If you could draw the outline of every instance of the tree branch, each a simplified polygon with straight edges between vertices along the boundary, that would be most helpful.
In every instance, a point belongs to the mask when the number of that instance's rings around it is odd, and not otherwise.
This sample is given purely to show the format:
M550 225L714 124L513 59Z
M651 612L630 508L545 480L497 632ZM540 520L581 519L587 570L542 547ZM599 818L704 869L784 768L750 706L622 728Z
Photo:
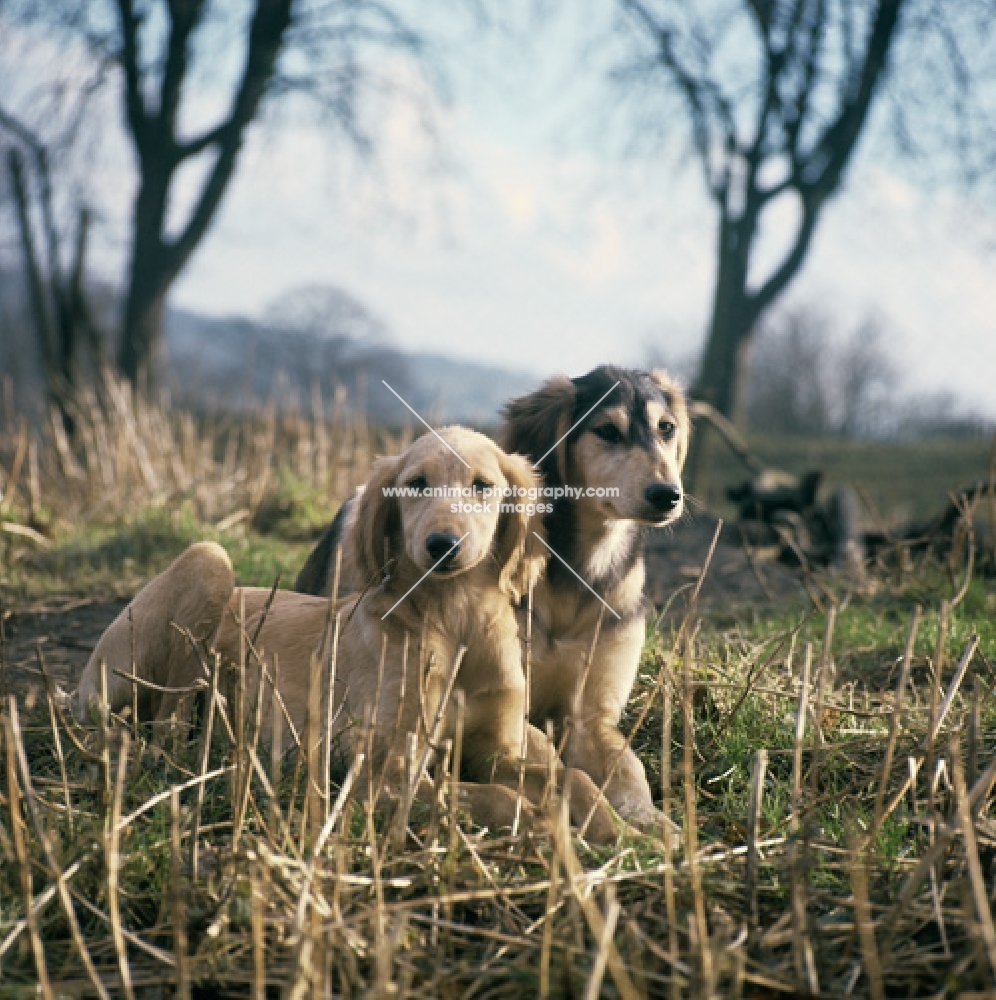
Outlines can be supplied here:
M808 252L822 208L836 189L865 121L875 88L884 68L903 0L880 0L876 17L870 33L856 87L850 97L842 93L842 106L836 119L826 130L809 157L797 164L797 136L814 84L818 55L822 45L825 16L817 17L811 25L797 107L799 120L793 135L793 147L789 151L794 164L789 178L765 192L762 198L766 201L790 189L797 190L802 201L803 215L792 245L780 264L756 292L749 295L747 299L753 320L757 318L784 290L801 267ZM806 176L814 165L820 165L816 176ZM825 7L821 1L817 14L825 15Z
M641 0L618 0L621 6L635 16L655 41L660 61L674 79L687 104L691 121L694 144L703 168L707 185L714 200L723 205L728 192L729 172L727 167L714 174L712 166L712 131L718 130L723 148L728 151L737 149L736 127L731 103L714 81L697 74L683 63L676 50L674 30L658 20Z
M202 16L204 0L170 0L167 4L170 20L166 49L166 57L161 81L159 106L157 118L161 136L175 149L176 124L182 89L188 66L188 52L191 34Z
M141 88L138 48L138 17L135 12L133 0L116 0L121 28L121 44L119 59L125 80L125 108L127 120L140 156L144 156L147 148L149 118Z
M876 87L885 69L891 45L898 23L900 12L907 0L878 0L877 10L858 77L852 94L841 93L842 106L835 120L826 129L810 155L802 165L802 180L806 187L820 190L824 198L835 191L866 119ZM812 176L806 176L816 167Z
M50 306L35 247L30 216L29 198L20 151L14 148L8 151L8 166L15 203L25 271L35 323L36 331L49 377L58 371L58 351L56 346Z
M257 0L250 28L245 65L229 117L215 132L213 141L220 144L218 157L200 192L197 202L182 233L168 248L170 277L178 274L207 230L219 206L227 186L233 174L246 129L254 117L273 75L284 35L289 27L294 0ZM206 135L199 141L209 146Z
M212 146L224 142L233 127L231 119L226 119L224 122L208 130L197 137L188 141L176 143L174 152L177 162L196 156Z
M38 157L39 153L45 150L37 136L13 114L0 105L0 128L10 132L16 139L29 148L33 157Z
M38 181L40 206L49 274L49 283L59 321L63 322L65 304L63 292L63 280L59 248L60 238L55 219L54 199L48 147L31 129L11 113L0 107L0 128L7 130L28 150ZM12 176L23 185L23 166L11 159Z
M825 0L820 0L817 6L816 15L809 27L807 44L801 58L802 66L799 83L796 90L796 100L789 117L784 118L785 135L787 150L792 166L793 173L801 177L803 158L799 145L801 131L811 107L811 101L820 64L820 55L825 37L827 14ZM799 22L793 27L793 33L798 30Z
M746 296L746 305L751 321L745 328L749 332L758 317L773 303L784 290L801 267L810 247L822 205L822 200L812 202L804 197L803 202L803 214L792 245L780 264L758 290Z
M772 0L748 0L748 6L756 21L758 26L759 32L767 45L770 45L770 36L772 24L773 6Z

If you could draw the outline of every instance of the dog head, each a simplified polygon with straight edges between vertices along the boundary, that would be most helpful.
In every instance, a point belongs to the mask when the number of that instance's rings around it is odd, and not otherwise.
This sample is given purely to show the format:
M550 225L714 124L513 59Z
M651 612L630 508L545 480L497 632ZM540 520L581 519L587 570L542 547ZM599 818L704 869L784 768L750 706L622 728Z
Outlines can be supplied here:
M678 383L664 370L642 371L603 366L571 380L561 376L551 379L534 392L510 402L503 411L506 421L503 444L508 450L520 452L539 462L548 485L569 485L593 492L578 502L595 505L606 517L662 525L678 519L684 506L680 473L687 451L690 426L684 395Z
M402 455L377 460L363 492L345 542L361 582L376 581L395 564L406 564L420 574L431 570L435 578L453 578L490 559L496 564L500 587L517 599L542 572L545 551L532 532L542 530L536 512L538 479L524 457L506 454L486 436L462 427L449 427L417 439Z

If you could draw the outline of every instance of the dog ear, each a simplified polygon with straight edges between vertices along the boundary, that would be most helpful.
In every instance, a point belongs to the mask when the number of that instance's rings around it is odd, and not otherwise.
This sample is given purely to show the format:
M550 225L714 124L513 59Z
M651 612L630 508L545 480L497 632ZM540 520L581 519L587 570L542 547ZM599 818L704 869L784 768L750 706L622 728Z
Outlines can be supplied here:
M566 460L567 448L565 438L570 428L576 397L576 386L565 376L554 376L532 393L512 400L503 407L502 414L505 421L502 445L506 452L527 456L533 462L540 462L546 482L551 485L563 484L567 479Z
M538 535L543 536L542 517L512 510L500 515L494 546L494 554L499 566L499 586L516 601L526 594L545 569L548 551ZM498 501L518 506L543 502L533 491L541 484L527 457L503 454L500 459L501 469L513 494Z
M388 562L400 554L403 543L401 537L400 508L396 497L384 495L386 490L395 485L399 467L399 457L383 457L374 462L371 473L362 491L357 498L357 511L345 538L345 548L356 576L355 583L361 587L379 583L383 575L389 572Z
M683 464L687 455L691 424L684 391L680 383L663 368L658 368L650 371L650 377L662 391L677 425L677 445L679 469Z

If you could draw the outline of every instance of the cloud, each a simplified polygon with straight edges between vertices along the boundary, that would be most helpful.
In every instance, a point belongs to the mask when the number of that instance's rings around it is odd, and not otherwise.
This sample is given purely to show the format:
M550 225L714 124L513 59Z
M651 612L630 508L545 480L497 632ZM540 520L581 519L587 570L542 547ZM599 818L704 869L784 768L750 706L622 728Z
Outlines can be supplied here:
M180 302L210 312L259 312L272 297L297 284L325 281L347 287L387 318L401 344L542 372L578 372L605 360L640 362L651 331L663 331L665 355L686 355L700 343L708 314L713 274L714 212L691 176L672 180L664 194L652 189L646 172L573 152L537 150L491 134L463 110L450 118L445 139L461 166L429 192L409 178L398 209L415 223L401 226L375 200L350 199L333 183L335 162L321 136L307 129L285 133L273 148L252 149L219 224L177 291ZM791 289L791 299L822 303L854 323L874 309L897 332L893 346L912 389L951 389L988 413L996 412L989 384L996 362L996 312L986 254L959 233L957 198L924 195L887 170L857 172L848 190L828 206L803 273ZM790 205L768 221L759 259L769 267L780 258L795 222ZM384 158L404 162L410 136L399 140Z
M615 159L594 144L555 145L539 136L545 98L526 80L511 113L482 90L460 91L462 102L433 109L437 143L428 140L417 102L386 102L378 118L381 153L370 161L346 154L317 123L299 116L252 126L237 175L214 225L175 288L174 302L212 314L258 314L274 299L295 286L327 282L350 290L387 319L401 345L514 366L537 373L578 372L602 361L640 362L652 331L666 356L686 356L700 345L708 318L714 271L715 214L692 168L678 172L672 163ZM986 213L958 192L924 193L887 165L859 163L850 173L846 190L827 207L804 271L790 289L791 299L822 304L855 322L873 309L896 331L894 346L911 389L948 389L996 416L991 380L996 367L996 294L993 290L991 253L965 223ZM135 175L131 150L120 126L120 102L108 95L94 159L85 174L89 193L100 212L94 247L95 266L107 276L123 272ZM795 226L795 209L786 203L767 219L758 257L759 274L779 260ZM193 170L178 193L176 214L188 209L196 178Z

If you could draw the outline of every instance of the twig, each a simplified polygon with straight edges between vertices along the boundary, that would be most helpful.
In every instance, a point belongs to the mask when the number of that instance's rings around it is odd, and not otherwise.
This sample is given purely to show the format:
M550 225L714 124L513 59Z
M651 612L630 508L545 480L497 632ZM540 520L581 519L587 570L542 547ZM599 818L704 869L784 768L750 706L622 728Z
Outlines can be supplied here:
M864 847L858 845L855 837L856 845L852 852L851 871L851 878L854 895L855 918L858 928L863 968L868 981L869 989L872 1000L884 1000L885 995L881 964L871 914L868 892L867 867L867 858Z
M9 521L0 521L0 530L11 535L24 538L33 542L41 548L51 548L52 542L47 538L36 530L26 525L22 525L18 523Z
M767 749L761 748L756 753L752 770L748 814L745 886L745 893L752 929L756 931L759 923L759 915L757 895L757 874L758 858L757 843L765 775L767 764Z
M215 715L217 703L221 660L220 655L216 652L214 658L214 668L212 674L202 737L200 761L198 771L202 780L197 786L191 830L191 881L196 884L199 873L199 851L200 829L205 789L205 777L209 762Z
M113 942L122 988L128 1000L134 1000L134 992L124 936L122 932L119 892L120 853L119 848L120 830L118 826L124 785L127 769L130 743L127 731L121 731L116 774L110 817L104 837L108 908Z
M671 671L665 685L663 697L662 754L661 762L662 802L663 821L661 833L665 865L664 874L665 908L668 925L668 942L670 955L675 963L679 962L679 945L677 929L677 905L675 894L672 838L668 826L672 821L671 788L672 784L671 763L673 722L674 680ZM679 1000L683 983L678 975L672 975L672 1000Z
M182 884L180 821L180 788L174 785L170 790L170 902L175 962L175 972L176 994L181 1000L190 1000L190 974L187 950L186 910Z
M805 654L798 698L793 749L793 761L791 795L791 806L793 819L789 822L792 833L798 830L801 807L802 775L802 756L808 706L812 657L812 645L807 643L805 649Z
M58 892L57 886L51 885L31 899L30 907L26 907L26 911L34 915L41 913L48 904L54 899ZM15 923L10 931L0 944L0 960L5 955L25 930L29 928L27 917L22 917ZM82 868L82 860L78 860L65 871L64 876L67 883ZM15 842L15 856L19 856Z
M689 916L689 921L694 923L695 937L699 947L699 958L704 996L708 999L714 995L715 985L712 951L709 938L700 870L696 862L697 841L696 788L694 773L694 720L692 698L692 635L684 631L682 708L683 712L683 775L685 828L684 832L685 852L689 869L693 899L693 914ZM698 587L693 595L692 608L696 604ZM713 542L718 539L718 529Z
M545 903L544 922L540 951L539 1000L548 1000L551 990L550 970L553 944L554 916L560 877L561 861L559 853L559 840L555 835L552 839L552 851L549 863L549 884ZM561 812L567 808L567 802L561 802Z
M159 693L175 695L181 695L195 693L206 689L209 685L202 679L197 679L192 685L181 687L162 686L129 672L119 670L115 668L111 672L130 682L134 687L136 686L155 691Z
M902 709L909 677L915 642L918 630L921 611L920 606L916 605L913 612L891 712L889 718L889 734L881 770L874 810L872 828L878 828L882 819L882 812L892 767L895 748L902 717Z
M53 688L54 683L48 670L40 642L36 647L36 655L39 666L47 691L52 699L52 705L64 731L78 754L85 760L92 763L100 763L100 755L93 754L74 734L59 702L55 697Z
M996 936L986 883L980 862L972 812L966 792L964 775L958 749L953 747L951 752L952 768L956 800L956 819L963 838L970 885L979 927L992 974L996 979Z
M264 901L258 876L254 874L250 880L250 891L252 947L253 957L252 1000L266 1000L266 950L264 916Z
M138 935L122 926L121 932L126 941L134 947L144 952L171 969L175 966L175 960L170 954L144 940ZM90 913L109 924L111 920L110 916L92 903L81 894L79 890L70 888L70 891L75 901ZM71 868L67 873L67 878L71 870ZM54 888L50 891L55 892Z
M566 807L561 810L559 820L554 826L555 834L559 842L558 849L564 862L565 872L575 898L594 938L601 941L604 933L604 919L589 894L579 891L579 885L582 881L581 867L570 839L569 820ZM606 948L606 962L616 988L623 1000L638 1000L639 995L614 943L610 940Z
M234 769L235 764L230 764L192 778L180 785L171 787L150 797L145 803L119 821L118 826L122 830L131 824L137 818L171 796L174 790L181 792L211 780Z
M15 764L16 755L14 737L10 719L4 716L3 723L6 749L7 793L10 812L12 833L18 865L25 910L24 924L27 928L40 990L45 1000L53 1000L54 995L48 973L44 950L35 917L42 907L36 908L32 895L32 882L31 865L24 834L24 821L21 815L20 791Z
M584 1000L597 1000L601 994L601 987L608 959L609 949L613 940L616 925L621 909L619 902L610 893L609 902L598 943L598 948L593 966L584 995Z
M51 874L56 880L61 903L69 925L74 944L90 980L102 1000L110 1000L110 996L99 977L82 934L65 879L65 875L58 863L53 847L43 823L33 791L29 766L20 731L16 700L13 696L9 699L8 716L6 722L8 729L8 753L16 752L25 797L38 840L42 847L46 862ZM30 894L26 902L30 905Z
M925 751L925 767L924 772L927 776L927 801L926 805L928 816L933 812L933 785L930 777L933 772L935 734L938 728L937 718L939 693L942 681L945 647L950 613L950 607L947 601L942 598L938 614L937 641L935 652L933 675L930 683L929 702L929 720Z
M127 613L129 625L130 649L130 671L132 715L133 735L135 740L139 740L139 734L138 689L137 684L138 676L134 625L132 605L128 604Z
M931 738L936 739L960 686L977 647L979 643L979 638L977 634L973 633L965 650L962 655L941 706L936 721L931 730Z
M813 995L819 995L819 985L811 941L807 925L807 902L806 881L803 860L800 856L799 844L800 821L802 801L802 750L807 718L812 658L812 644L806 643L805 654L800 689L795 733L791 796L792 808L789 830L794 834L789 846L789 866L790 870L793 953L797 982ZM803 836L803 840L808 846L808 836Z
M64 753L57 719L53 693L50 685L46 683L46 699L53 738L53 743L59 767L67 818L70 839L74 839L75 835L74 812L69 787Z

